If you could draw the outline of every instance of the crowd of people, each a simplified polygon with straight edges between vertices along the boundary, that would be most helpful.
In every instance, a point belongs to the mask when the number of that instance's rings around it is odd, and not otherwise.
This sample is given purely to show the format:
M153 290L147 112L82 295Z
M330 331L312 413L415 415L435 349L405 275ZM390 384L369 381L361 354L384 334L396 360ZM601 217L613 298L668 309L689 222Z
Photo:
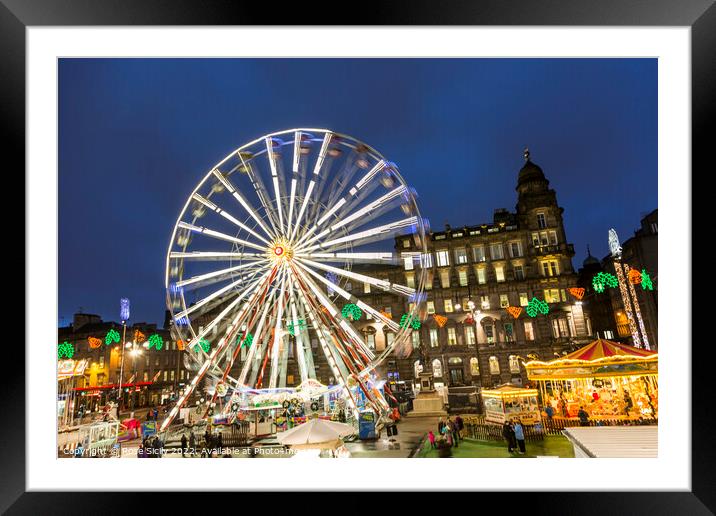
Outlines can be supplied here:
M448 450L454 447L458 447L460 442L463 438L464 422L461 416L458 415L453 419L449 417L446 419L440 418L437 427L437 436L431 429L428 434L428 438L432 448L443 450Z
M197 437L193 430L190 433L188 439L186 434L182 434L181 441L181 448L182 458L188 455L192 457L196 456L197 454L203 458L210 458L221 455L223 447L223 440L221 432L214 434L207 429L201 438L197 440Z
M512 419L514 420L504 422L502 430L502 434L506 441L509 453L517 452L522 455L526 452L524 428L518 419Z

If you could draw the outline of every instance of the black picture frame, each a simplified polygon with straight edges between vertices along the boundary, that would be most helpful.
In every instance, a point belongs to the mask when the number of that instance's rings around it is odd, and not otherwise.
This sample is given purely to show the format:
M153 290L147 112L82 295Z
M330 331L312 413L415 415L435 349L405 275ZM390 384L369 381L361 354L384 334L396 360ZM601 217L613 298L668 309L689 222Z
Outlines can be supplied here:
M264 2L239 3L228 0L94 0L0 0L0 115L6 165L11 155L16 170L25 169L25 29L32 26L143 25L278 25L304 23L310 25L352 24L357 25L454 25L651 26L687 26L691 28L692 76L692 172L712 166L712 144L706 135L713 134L716 116L716 7L713 0L503 0L438 2L422 0L364 3L349 9L349 18L341 5L321 0L310 4L309 10L304 3L287 4L278 9L267 9ZM489 497L508 512L610 514L712 514L716 507L715 457L710 419L711 393L707 381L711 375L711 361L703 359L692 362L692 490L688 492L627 492L478 494L480 510L490 510ZM75 494L65 492L27 493L25 487L25 452L27 445L24 425L17 422L25 421L24 356L20 365L4 371L4 387L0 402L0 415L12 414L14 423L2 426L2 481L0 485L0 510L12 514L69 514L88 511L109 514L145 509L156 499L150 492L130 497L122 493L83 493L79 502ZM165 513L170 512L172 504L187 504L186 494L162 498ZM668 343L687 350L690 342ZM220 498L211 498L212 503L221 503ZM509 510L503 504L509 498Z

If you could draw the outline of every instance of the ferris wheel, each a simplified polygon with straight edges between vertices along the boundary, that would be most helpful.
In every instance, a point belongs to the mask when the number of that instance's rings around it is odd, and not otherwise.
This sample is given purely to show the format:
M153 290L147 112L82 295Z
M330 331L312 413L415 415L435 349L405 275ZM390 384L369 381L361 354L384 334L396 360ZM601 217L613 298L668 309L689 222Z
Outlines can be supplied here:
M166 259L165 286L177 340L196 364L197 372L160 428L165 429L204 378L214 383L214 397L250 390L254 392L278 390L290 391L316 379L317 362L325 359L337 384L342 386L348 403L355 408L351 387L360 388L368 402L380 409L386 402L367 383L368 376L389 353L411 346L412 321L418 319L425 280L421 261L426 252L426 221L420 216L415 191L406 184L395 165L370 146L351 137L323 129L300 129L271 133L239 147L210 169L190 194L174 226ZM410 308L401 322L354 295L365 287L403 297ZM392 342L379 352L371 348L352 322L364 314L394 334ZM416 274L412 286L395 283L371 273L380 265L394 265L406 259L414 261ZM410 245L397 251L396 236L409 235ZM296 364L297 374L288 374L289 358Z

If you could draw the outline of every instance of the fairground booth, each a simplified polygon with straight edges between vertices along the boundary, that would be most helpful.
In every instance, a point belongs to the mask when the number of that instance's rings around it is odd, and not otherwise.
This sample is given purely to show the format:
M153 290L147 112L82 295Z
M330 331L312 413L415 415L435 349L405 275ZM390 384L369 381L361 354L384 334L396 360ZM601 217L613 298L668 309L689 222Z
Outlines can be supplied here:
M525 363L528 378L537 384L544 408L551 407L554 417L576 417L582 406L592 419L633 419L658 417L658 353L615 342L599 339L566 356L550 361L532 361Z
M538 390L518 387L510 384L506 384L493 389L482 389L482 397L485 410L485 421L493 423L502 423L519 419L522 424L533 425L540 422L541 418L538 403Z

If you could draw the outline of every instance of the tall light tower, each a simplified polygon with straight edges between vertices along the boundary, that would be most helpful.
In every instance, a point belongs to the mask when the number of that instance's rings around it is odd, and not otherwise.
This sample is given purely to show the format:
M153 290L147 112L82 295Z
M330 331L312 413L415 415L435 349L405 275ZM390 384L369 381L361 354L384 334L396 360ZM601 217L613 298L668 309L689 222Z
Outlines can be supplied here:
M120 303L120 317L123 327L123 331L121 349L121 356L120 371L118 383L118 416L122 398L122 384L123 374L124 354L126 343L126 324L130 316L130 303L128 298L121 298Z
M635 347L649 349L650 347L640 310L636 292L633 285L628 280L630 268L628 264L622 264L622 249L615 229L611 228L609 231L609 246L612 257L622 299L629 325Z

